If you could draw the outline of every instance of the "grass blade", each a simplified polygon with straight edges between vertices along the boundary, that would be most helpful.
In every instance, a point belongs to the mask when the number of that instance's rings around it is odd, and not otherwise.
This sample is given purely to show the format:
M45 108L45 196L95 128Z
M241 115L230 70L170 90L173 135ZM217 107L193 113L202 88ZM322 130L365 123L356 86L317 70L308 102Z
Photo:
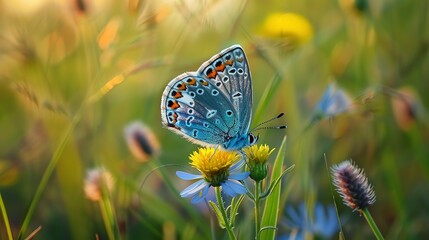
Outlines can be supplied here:
M9 240L13 240L13 238L9 222L8 217L4 203L2 197L1 192L0 195L0 207L2 214L5 225L6 230L7 232L8 238Z
M275 228L277 224L278 217L279 211L280 194L281 186L281 180L277 186L273 189L271 194L267 198L265 204L263 213L261 223L262 228L267 229L267 230L260 232L260 239L274 239L275 235L275 230L268 230L272 227ZM274 163L271 175L271 179L277 179L281 176L285 154L286 148L286 141L287 137L285 136L282 142L277 156Z

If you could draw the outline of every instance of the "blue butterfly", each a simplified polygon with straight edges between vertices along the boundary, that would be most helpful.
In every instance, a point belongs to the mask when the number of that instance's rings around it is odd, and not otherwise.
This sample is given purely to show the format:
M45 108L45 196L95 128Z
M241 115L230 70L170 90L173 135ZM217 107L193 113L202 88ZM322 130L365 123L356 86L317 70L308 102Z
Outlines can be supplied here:
M253 100L252 91L252 81L247 59L243 49L240 45L233 45L217 54L201 65L197 72L186 72L173 79L166 87L163 93L161 103L161 112L162 122L164 126L182 136L191 142L202 146L219 147L228 150L240 150L257 142L258 137L249 132L252 113Z

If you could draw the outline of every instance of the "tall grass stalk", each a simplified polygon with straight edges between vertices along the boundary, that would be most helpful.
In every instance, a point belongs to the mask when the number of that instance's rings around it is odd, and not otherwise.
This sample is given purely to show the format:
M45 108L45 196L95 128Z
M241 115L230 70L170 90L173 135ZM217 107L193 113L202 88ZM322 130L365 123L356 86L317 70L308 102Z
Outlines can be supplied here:
M368 208L366 208L359 211L364 215L364 216L372 230L374 234L377 239L378 240L384 240L384 239L378 227L372 217L372 216L369 211Z
M103 222L105 226L108 237L110 240L119 239L120 239L119 234L119 229L116 227L118 226L116 220L111 203L108 196L105 196L103 193L103 197L99 203L100 211L102 216Z
M274 187L274 188L268 197L266 198L261 221L261 226L262 228L260 234L260 239L274 239L275 235L275 230L273 230L277 225L279 214L280 193L281 189L281 183L280 179L283 173L282 171L286 150L286 143L287 137L285 136L281 144L273 166L271 174L271 181L280 180ZM267 229L264 232L263 229Z
M38 186L34 196L31 202L18 235L18 240L22 239L29 225L31 219L34 213L42 195L53 172L56 166L71 135L77 124L80 120L80 114L77 114L73 119L63 136L50 161L46 169Z
M12 232L10 226L8 217L4 203L1 193L0 194L0 207L2 214L3 219L5 224L5 227L7 234L9 240L13 240Z

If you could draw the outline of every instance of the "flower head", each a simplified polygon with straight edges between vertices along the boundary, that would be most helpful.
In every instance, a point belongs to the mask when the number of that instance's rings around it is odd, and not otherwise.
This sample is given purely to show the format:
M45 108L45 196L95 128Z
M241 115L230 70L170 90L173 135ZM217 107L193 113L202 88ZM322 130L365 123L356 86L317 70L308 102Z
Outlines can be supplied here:
M262 29L262 34L268 37L275 38L281 38L291 42L297 45L304 43L311 39L313 35L313 30L311 25L308 20L304 17L300 15L293 13L273 13L268 16L263 24Z
M420 100L413 88L403 87L397 90L390 90L386 92L391 96L391 100L393 113L397 124L402 130L406 131L411 129L416 121L423 117L425 111L423 105Z
M180 193L182 197L193 197L192 203L197 203L203 199L207 194L210 186L216 187L220 186L225 193L233 197L237 195L246 193L247 189L239 181L246 179L249 175L249 172L243 172L237 171L242 167L244 162L239 160L241 156L235 152L224 151L219 149L209 148L199 148L198 153L196 150L190 155L191 165L198 170L202 174L192 174L180 171L176 171L176 175L180 178L186 180L193 180L200 179L189 186Z
M375 202L376 198L375 194L364 173L363 169L359 169L350 159L332 167L333 183L335 186L337 191L343 199L344 204L348 206L354 210L359 210L364 209L371 205Z
M129 149L132 153L139 161L143 162L147 161L151 157L158 157L160 150L160 145L157 139L155 134L147 126L140 122L136 121L131 123L126 126L124 131L126 140L128 145Z
M346 92L341 89L336 87L335 83L331 83L325 91L316 108L316 114L319 118L328 117L333 117L337 115L348 111L352 109L352 100Z
M334 234L338 232L339 227L337 219L336 212L334 207L330 205L325 207L320 203L316 203L314 210L314 214L310 214L307 209L303 202L298 208L293 208L292 206L288 206L286 209L287 218L284 220L283 225L290 228L298 230L294 239L303 239L306 232L310 233L314 235L319 236L326 238L332 238ZM289 239L287 235L279 238L282 239ZM314 219L311 219L310 216L314 216Z
M99 201L102 199L103 189L104 188L109 192L113 189L114 181L112 175L108 171L103 168L95 168L97 169L92 169L87 171L86 177L84 185L84 191L87 198L93 201Z
M274 148L270 150L268 145L264 144L265 145L258 145L260 146L255 145L248 147L244 149L243 150L246 155L248 159L247 164L249 168L250 172L250 176L253 180L258 181L262 180L263 179L267 176L268 168L267 162L268 158L275 149Z

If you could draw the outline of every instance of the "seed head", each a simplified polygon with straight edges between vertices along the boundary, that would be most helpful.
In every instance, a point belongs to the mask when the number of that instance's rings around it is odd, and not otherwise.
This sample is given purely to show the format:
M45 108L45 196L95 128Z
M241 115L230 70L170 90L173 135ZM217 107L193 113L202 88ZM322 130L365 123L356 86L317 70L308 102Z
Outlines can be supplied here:
M363 169L359 169L351 160L346 160L339 164L332 167L333 183L335 186L337 191L343 199L344 204L348 206L354 210L359 210L364 209L371 205L375 202L376 198L375 194L364 173Z

